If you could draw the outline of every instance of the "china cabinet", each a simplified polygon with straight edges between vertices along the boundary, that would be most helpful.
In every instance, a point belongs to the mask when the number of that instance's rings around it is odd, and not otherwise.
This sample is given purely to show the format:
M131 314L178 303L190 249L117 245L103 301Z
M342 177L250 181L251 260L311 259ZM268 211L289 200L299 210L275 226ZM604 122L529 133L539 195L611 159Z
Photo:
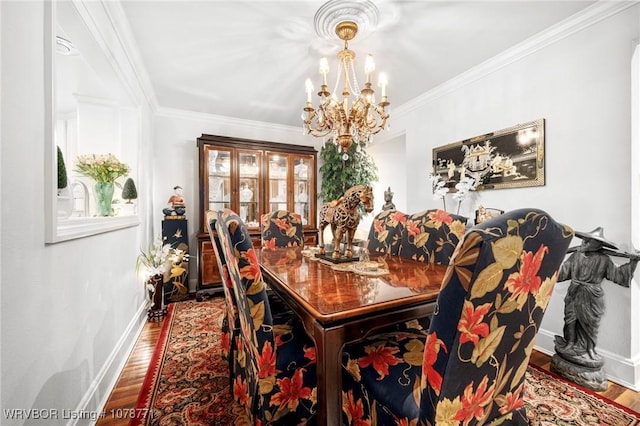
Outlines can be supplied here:
M256 247L260 246L260 215L277 209L295 211L301 215L303 223L305 244L314 246L317 242L316 211L316 151L313 147L203 134L197 140L199 155L199 215L200 229L197 235L198 285L197 297L221 290L221 278L205 221L207 211L229 208L238 213L245 223Z

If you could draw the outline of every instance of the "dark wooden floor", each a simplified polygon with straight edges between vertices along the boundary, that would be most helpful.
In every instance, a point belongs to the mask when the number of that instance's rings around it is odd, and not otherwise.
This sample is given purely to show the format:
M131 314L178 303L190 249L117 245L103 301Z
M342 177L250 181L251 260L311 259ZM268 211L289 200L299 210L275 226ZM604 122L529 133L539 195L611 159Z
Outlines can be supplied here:
M134 412L137 399L159 336L162 327L163 321L155 321L146 323L127 362L124 367L112 392L103 410L105 416L97 421L96 426L110 426L115 425L128 426L130 421L130 417Z
M162 325L162 321L146 323L140 336L104 408L105 417L97 421L97 426L126 426L130 423L128 416L135 407L136 401L157 341ZM640 394L614 383L610 382L608 389L600 394L614 401L635 411L640 412ZM548 371L551 357L540 352L534 351L531 358L531 363Z

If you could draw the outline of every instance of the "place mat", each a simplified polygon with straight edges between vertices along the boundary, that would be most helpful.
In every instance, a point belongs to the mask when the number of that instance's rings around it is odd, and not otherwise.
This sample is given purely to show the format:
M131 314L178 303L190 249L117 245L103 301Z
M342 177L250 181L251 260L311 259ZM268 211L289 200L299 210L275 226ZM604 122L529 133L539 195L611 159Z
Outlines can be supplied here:
M365 265L360 262L358 262L349 265L351 270L356 273L361 275L372 276L380 276L388 274L389 272L387 269L379 268L375 270L371 270L365 269Z
M315 257L315 255L319 252L319 248L317 247L308 247L310 248L306 248L301 251L302 255L306 257Z
M320 262L327 265L331 267L331 269L336 271L343 272L353 272L352 268L356 262L343 263L333 264L327 261L321 260L320 261Z

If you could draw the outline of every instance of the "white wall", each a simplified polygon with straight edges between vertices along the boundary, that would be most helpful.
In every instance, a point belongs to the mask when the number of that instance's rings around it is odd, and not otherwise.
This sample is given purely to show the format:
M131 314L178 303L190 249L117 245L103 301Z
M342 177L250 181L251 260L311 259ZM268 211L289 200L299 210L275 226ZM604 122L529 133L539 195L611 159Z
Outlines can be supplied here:
M371 214L365 215L361 220L356 233L356 238L363 239L367 239L371 225L376 214L380 212L384 203L384 192L390 187L394 194L392 200L398 211L407 212L406 208L408 201L406 171L405 173L406 148L405 137L403 133L399 134L387 134L384 131L366 150L374 160L378 169L378 182L373 183L372 187L374 196L374 208Z
M0 233L2 250L1 255L1 399L1 409L37 409L98 410L106 399L140 327L144 323L146 302L142 284L135 276L135 262L148 222L144 214L147 197L143 191L151 180L150 169L142 164L138 167L143 215L141 225L51 245L45 244L45 204L44 63L43 49L45 13L44 2L0 2L1 78L1 157L0 178L2 195ZM148 107L142 104L143 119L141 156L149 156L151 134ZM2 411L1 425L36 424L68 424L61 416L43 421L9 420ZM90 424L86 419L77 423Z
M545 210L558 220L582 232L602 225L609 240L630 246L632 224L639 219L631 217L631 59L640 30L639 9L637 5L607 19L535 48L515 49L420 97L410 104L396 109L392 120L394 129L404 129L406 137L406 161L399 163L394 173L407 174L407 213L428 208L441 208L441 203L432 199L428 178L433 148L540 118L546 119L546 186L530 188L489 190L476 193L462 204L461 214L471 217L479 204L508 210L523 207L537 207ZM640 333L640 324L631 321L631 311L639 310L638 301L633 305L631 295L637 294L638 282L636 278L630 290L608 282L603 283L607 309L600 328L597 351L606 358L605 370L612 379L639 389L638 373L640 356L636 342ZM562 334L564 297L569 282L557 284L537 341L540 349L553 353L553 335ZM448 197L447 206L451 212L454 204Z

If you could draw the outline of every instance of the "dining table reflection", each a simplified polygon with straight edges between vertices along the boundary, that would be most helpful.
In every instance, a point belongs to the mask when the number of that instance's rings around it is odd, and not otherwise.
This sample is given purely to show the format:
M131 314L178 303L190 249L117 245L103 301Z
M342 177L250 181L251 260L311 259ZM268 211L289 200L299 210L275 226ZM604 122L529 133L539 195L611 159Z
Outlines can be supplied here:
M362 339L375 330L394 324L427 316L433 313L435 302L447 267L441 265L427 264L410 259L392 255L372 256L369 262L335 263L316 257L313 248L288 247L269 250L265 249L259 250L259 258L265 280L272 290L278 294L300 318L307 332L314 340L316 345L318 388L318 425L341 424L341 379L340 354L345 343L354 342Z

